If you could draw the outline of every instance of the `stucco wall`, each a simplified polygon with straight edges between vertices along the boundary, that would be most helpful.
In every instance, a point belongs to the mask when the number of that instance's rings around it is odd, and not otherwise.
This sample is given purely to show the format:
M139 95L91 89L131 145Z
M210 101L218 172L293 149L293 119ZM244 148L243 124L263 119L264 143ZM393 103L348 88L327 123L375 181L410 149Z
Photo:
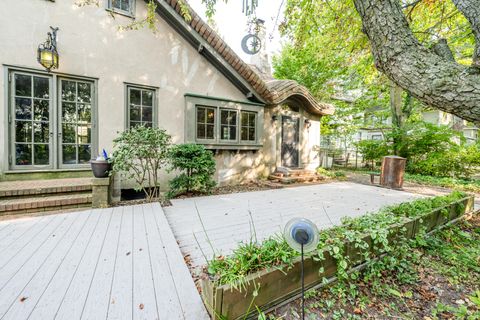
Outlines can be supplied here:
M157 87L158 126L169 131L175 143L185 142L185 93L222 97L234 100L247 101L244 95L161 18L157 24L158 32L154 33L146 28L130 31L120 31L118 27L132 22L131 18L116 14L112 17L106 9L106 0L99 0L100 6L77 7L74 0L63 0L54 2L43 0L1 0L0 10L3 14L0 20L0 63L4 72L0 76L0 101L2 107L0 122L7 128L7 69L19 67L44 72L43 68L36 62L36 51L39 44L45 41L49 26L59 27L58 38L58 48L60 56L60 68L53 73L97 78L98 149L112 150L112 140L126 127L125 114L125 83ZM236 182L270 173L278 163L279 152L278 133L279 124L271 124L272 109L266 109L264 116L263 148L256 151L220 151L216 152L218 182ZM305 149L301 157L303 165L314 163L310 148L314 144L318 144L319 132L319 123L314 122L307 132L303 125L304 116L302 111L301 136L310 136L311 140L302 139ZM0 130L0 173L8 170L8 130ZM140 18L146 15L145 1L137 0L136 16Z

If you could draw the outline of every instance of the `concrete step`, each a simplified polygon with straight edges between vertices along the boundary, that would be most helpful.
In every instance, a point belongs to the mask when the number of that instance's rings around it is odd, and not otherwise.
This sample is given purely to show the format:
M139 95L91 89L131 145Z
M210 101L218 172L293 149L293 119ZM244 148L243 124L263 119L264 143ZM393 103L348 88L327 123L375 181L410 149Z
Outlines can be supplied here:
M72 178L68 179L52 179L44 180L6 181L0 182L0 200L6 199L17 198L42 197L48 196L54 194L61 195L59 194L79 193L93 190L92 189L91 178Z
M92 202L92 192L85 192L83 193L77 193L66 195L53 195L41 197L21 198L4 198L0 200L0 215L29 213L44 211L49 211L61 209L66 209L82 207L90 207Z

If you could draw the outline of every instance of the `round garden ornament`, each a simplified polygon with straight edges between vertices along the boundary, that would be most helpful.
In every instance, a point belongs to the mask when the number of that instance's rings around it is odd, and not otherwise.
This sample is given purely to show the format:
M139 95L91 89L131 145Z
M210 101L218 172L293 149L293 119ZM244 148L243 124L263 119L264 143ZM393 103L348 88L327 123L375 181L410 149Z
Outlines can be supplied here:
M284 237L290 247L291 247L298 252L301 252L303 244L303 253L310 252L316 249L319 239L319 233L318 229L315 224L311 221L307 219L303 218L294 218L288 221L284 229Z
M284 229L284 237L291 248L301 253L301 284L302 306L302 319L305 319L305 299L304 294L305 290L304 285L304 253L312 251L316 249L319 241L319 231L315 224L310 220L303 218L292 218L286 225Z

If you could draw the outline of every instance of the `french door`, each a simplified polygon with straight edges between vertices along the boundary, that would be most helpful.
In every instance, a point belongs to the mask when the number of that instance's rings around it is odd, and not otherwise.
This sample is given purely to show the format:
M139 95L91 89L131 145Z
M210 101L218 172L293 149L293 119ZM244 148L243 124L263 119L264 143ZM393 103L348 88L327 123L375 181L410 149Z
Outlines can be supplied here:
M61 168L75 167L88 164L92 156L92 115L93 93L93 83L89 82L63 78L59 80L59 106L58 133L59 163Z
M10 169L35 169L80 168L87 165L92 156L94 119L94 83L90 81L19 72L12 72L10 76L11 86L11 106L9 118L10 126Z
M16 169L24 168L28 169L39 168L49 169L53 167L52 154L53 150L52 146L53 142L52 105L52 79L49 77L16 72L11 75L12 82L11 97L12 109L9 119L11 124L11 140L12 159L10 159L11 166Z

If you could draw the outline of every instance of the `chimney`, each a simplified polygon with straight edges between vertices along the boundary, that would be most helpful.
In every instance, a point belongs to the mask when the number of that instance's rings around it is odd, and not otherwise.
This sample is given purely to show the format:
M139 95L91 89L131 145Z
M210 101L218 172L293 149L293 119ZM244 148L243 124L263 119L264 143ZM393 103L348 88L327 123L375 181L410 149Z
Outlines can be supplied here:
M250 64L255 66L262 74L266 78L272 78L272 73L266 46L267 43L266 38L266 34L265 21L261 19L257 19L256 24L256 29L257 33L256 34L260 40L261 44L261 50L256 54L251 56Z

